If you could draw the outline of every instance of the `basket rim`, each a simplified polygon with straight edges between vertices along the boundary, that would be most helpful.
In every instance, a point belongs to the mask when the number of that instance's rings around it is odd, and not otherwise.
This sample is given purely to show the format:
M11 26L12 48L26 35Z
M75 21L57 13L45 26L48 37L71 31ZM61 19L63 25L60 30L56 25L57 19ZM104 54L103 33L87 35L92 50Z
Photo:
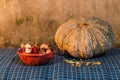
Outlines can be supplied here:
M22 52L17 51L18 56L19 55L30 56L34 57L35 56L42 56L40 57L47 55L54 54L56 52L54 51L50 53L42 54L33 54Z

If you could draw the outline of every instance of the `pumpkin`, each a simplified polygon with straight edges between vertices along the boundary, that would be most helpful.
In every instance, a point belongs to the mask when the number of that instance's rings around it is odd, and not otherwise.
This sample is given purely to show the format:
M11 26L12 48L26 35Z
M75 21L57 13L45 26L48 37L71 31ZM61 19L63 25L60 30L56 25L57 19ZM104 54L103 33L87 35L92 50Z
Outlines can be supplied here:
M105 52L106 51L112 47L112 44L114 40L114 36L113 34L111 25L104 21L98 18L94 17L90 17L88 18L72 19L69 20L65 23L60 26L57 30L55 34L55 41L58 46L62 51L66 51L68 52L70 56L77 58L93 58L91 57L96 56L103 55Z

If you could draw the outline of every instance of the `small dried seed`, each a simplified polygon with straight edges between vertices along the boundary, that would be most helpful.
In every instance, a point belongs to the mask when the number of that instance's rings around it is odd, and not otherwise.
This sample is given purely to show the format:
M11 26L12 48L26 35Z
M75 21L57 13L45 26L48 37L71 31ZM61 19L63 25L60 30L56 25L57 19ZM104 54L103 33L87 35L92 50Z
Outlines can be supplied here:
M75 66L75 64L72 64L72 66Z
M99 65L102 63L99 61L97 61L96 64Z
M72 64L76 63L75 62L71 60L70 59L68 63Z
M91 62L87 62L86 61L85 66L87 66L91 65Z
M69 63L69 60L63 60L67 63Z
M82 59L79 60L82 61Z
M76 66L77 65L81 64L79 62L75 62Z
M83 61L80 61L81 64L83 64Z
M77 67L80 67L81 65L81 63L79 62L75 62L75 66Z

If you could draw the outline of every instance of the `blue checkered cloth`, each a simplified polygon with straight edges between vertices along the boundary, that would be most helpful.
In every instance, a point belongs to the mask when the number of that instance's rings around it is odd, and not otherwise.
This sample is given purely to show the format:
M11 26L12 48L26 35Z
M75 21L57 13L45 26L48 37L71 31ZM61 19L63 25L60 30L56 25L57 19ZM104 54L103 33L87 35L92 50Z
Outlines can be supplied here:
M78 67L74 67L70 64L65 63L63 60L64 56L56 55L54 57L48 64L40 66L28 66L22 63L22 62L19 57L16 53L17 49L0 49L0 80L120 80L120 49L118 48L114 49L112 49L105 53L107 54L103 56L90 59L88 60L91 61L100 61L102 64L98 66L99 65L95 65L89 66L87 67L83 65L84 66ZM86 59L85 61L87 61Z

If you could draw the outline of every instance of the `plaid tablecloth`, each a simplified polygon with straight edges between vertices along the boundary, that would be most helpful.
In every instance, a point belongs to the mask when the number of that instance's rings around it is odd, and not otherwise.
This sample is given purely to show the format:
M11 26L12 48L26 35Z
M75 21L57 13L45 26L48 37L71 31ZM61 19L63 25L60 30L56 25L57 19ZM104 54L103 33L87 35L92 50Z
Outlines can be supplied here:
M83 65L84 66L78 67L74 67L70 64L65 63L63 60L64 56L56 55L54 57L48 64L41 66L28 66L23 64L19 58L19 57L16 53L17 49L0 49L0 80L120 80L120 49L119 48L113 49L112 49L105 53L107 54L103 56L90 59L88 60L90 61L100 61L102 64L98 66L98 65L89 66L87 67ZM88 61L87 60L83 60L86 61Z

